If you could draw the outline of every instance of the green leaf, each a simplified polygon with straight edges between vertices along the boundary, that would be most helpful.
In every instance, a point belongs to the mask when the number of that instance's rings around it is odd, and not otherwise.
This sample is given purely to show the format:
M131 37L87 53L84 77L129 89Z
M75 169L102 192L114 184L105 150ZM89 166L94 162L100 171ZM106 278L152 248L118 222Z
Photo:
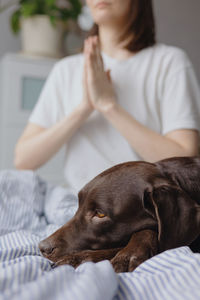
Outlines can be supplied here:
M77 19L77 18L81 12L82 6L81 1L79 0L66 0L66 4L70 4L65 8L61 8L57 6L57 0L19 0L19 9L13 13L13 14L11 18L11 27L13 31L13 32L17 33L20 29L20 19L23 15L23 17L28 17L40 14L49 16L50 20L52 24L55 24L56 20L61 20L65 22L70 19Z
M54 16L50 16L50 21L53 26L56 26L56 17Z
M56 4L56 0L46 0L46 5L51 6L55 5Z
M16 34L19 32L20 28L20 22L21 12L22 11L18 10L14 12L11 16L10 22L13 33Z
M24 3L21 8L22 14L25 18L26 17L32 16L38 13L37 6L37 4L35 3Z

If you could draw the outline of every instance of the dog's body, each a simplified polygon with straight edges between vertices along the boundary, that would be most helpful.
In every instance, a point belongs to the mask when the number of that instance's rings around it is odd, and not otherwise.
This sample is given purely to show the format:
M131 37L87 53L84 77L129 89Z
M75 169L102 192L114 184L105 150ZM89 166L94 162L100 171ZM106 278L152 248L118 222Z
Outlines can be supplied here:
M132 271L142 262L158 253L171 248L188 245L195 251L200 251L200 157L183 157L163 160L153 164L145 162L128 162L113 167L100 174L88 183L79 193L79 209L71 220L48 238L40 243L41 252L58 265L68 263L75 267L84 261L90 260L94 262L109 258L117 272Z

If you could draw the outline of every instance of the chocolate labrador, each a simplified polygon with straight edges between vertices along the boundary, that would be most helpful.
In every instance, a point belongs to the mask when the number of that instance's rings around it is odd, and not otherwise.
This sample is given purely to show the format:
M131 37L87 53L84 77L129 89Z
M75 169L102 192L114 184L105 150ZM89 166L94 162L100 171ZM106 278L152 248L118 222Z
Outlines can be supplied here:
M92 261L96 262L105 259L110 260L116 272L132 271L141 263L151 257L165 250L181 246L189 245L193 251L200 251L200 157L179 157L162 160L156 163L140 162L128 162L117 165L101 173L82 188L78 195L79 201L79 207L74 217L67 223L49 237L40 242L39 246L43 255L54 262L54 266L65 264L70 264L75 267L85 261Z

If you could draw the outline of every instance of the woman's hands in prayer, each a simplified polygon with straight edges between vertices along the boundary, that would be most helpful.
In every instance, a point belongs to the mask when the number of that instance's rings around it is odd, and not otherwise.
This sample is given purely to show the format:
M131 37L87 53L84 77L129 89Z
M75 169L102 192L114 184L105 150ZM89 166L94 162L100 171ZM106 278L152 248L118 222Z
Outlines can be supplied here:
M110 76L110 71L105 72L102 57L101 57L99 41L97 36L87 38L85 41L84 48L85 61L84 66L83 84L84 88L84 93L86 96L87 100L93 108L103 113L107 111L111 108L116 104L116 99L115 95L114 90Z
M83 73L82 81L83 91L83 104L88 110L92 112L94 109L94 105L93 107L92 102L88 91L87 78L87 63L85 58L84 62ZM86 51L86 43L84 43L84 54Z

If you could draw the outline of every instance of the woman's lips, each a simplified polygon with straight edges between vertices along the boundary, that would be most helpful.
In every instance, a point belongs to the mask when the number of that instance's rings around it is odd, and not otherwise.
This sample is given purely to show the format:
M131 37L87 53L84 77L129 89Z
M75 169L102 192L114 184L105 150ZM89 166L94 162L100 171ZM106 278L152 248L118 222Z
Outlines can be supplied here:
M106 2L100 2L96 4L96 7L101 8L103 8L109 4Z

